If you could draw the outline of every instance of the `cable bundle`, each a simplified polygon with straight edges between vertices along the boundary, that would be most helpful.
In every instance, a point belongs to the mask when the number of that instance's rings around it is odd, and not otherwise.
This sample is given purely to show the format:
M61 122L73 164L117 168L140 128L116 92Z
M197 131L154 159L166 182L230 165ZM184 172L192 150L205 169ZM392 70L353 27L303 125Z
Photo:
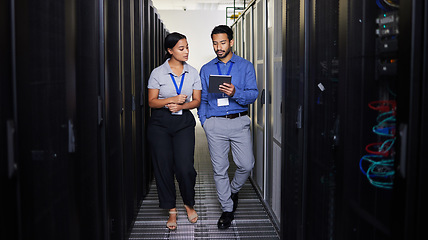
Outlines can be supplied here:
M394 168L394 160L392 156L394 153L394 149L396 126L396 102L393 100L382 100L369 103L369 107L380 112L377 118L377 124L372 129L375 134L382 138L386 138L383 142L371 143L367 145L365 149L369 154L363 156L360 160L360 164L359 164L361 172L365 175L371 184L376 187L386 189L391 189L393 186L393 177L395 173Z
M371 154L365 155L360 159L360 169L362 172L373 186L386 189L392 189L393 185L393 177L395 173L393 169L394 165L394 160L391 158L386 158L381 155L376 155Z

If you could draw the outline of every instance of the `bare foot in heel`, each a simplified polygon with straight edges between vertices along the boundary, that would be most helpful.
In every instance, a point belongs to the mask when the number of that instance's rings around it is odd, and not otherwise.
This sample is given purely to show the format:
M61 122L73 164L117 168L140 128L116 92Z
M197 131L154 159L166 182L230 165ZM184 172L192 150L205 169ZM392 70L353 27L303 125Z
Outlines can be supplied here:
M177 228L177 213L178 213L176 209L177 208L174 208L169 210L169 218L166 225L170 230L176 230Z
M193 207L190 207L186 205L184 205L186 209L187 212L187 216L190 223L196 223L198 219L198 215L196 211Z

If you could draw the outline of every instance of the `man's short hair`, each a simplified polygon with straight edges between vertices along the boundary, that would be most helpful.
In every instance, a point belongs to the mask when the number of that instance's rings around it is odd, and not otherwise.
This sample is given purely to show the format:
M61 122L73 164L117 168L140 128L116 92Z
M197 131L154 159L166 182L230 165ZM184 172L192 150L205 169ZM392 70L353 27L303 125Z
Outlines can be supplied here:
M229 26L225 25L218 25L212 30L211 37L212 39L214 34L219 34L223 33L227 34L229 41L233 39L233 32L231 28Z

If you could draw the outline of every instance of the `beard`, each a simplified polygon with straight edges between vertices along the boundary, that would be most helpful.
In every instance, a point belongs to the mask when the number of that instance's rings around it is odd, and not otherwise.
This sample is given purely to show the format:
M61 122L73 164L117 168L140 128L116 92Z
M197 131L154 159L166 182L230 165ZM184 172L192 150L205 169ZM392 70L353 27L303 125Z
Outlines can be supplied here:
M217 56L219 59L224 58L229 55L230 51L231 53L231 48L227 49L226 51L224 51L224 55L222 56L218 55L221 54L223 51L218 51L216 52Z

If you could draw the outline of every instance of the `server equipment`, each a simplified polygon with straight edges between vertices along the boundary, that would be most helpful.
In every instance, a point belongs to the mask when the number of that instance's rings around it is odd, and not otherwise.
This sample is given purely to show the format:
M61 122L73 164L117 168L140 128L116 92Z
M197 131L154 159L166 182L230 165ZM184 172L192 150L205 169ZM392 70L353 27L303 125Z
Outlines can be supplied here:
M257 83L260 94L258 98L250 109L250 114L253 121L252 125L253 135L254 151L256 162L251 178L254 186L270 211L269 212L278 229L281 216L281 171L282 163L281 159L282 143L282 125L281 120L283 116L281 108L282 106L282 63L283 59L281 34L283 30L282 25L282 7L283 1L264 1L260 0L251 2L232 26L235 33L235 37L234 52L245 58L253 63L257 74Z
M0 136L1 158L0 239L124 239L129 233L142 199L147 193L152 177L150 160L145 140L148 111L146 84L151 70L160 64L163 52L162 40L167 32L150 0L110 0L106 1L66 0L31 1L25 0L1 1L1 73L1 132Z
M318 1L300 0L268 1L256 0L251 2L232 26L235 33L235 52L253 62L257 75L258 86L261 94L251 109L256 163L251 178L284 239L406 239L421 233L420 222L426 208L423 203L422 189L427 183L421 176L426 167L423 160L426 155L422 150L425 142L423 135L427 131L422 123L426 116L426 82L426 38L427 4L423 1L373 0L328 0ZM279 186L277 179L282 179Z

